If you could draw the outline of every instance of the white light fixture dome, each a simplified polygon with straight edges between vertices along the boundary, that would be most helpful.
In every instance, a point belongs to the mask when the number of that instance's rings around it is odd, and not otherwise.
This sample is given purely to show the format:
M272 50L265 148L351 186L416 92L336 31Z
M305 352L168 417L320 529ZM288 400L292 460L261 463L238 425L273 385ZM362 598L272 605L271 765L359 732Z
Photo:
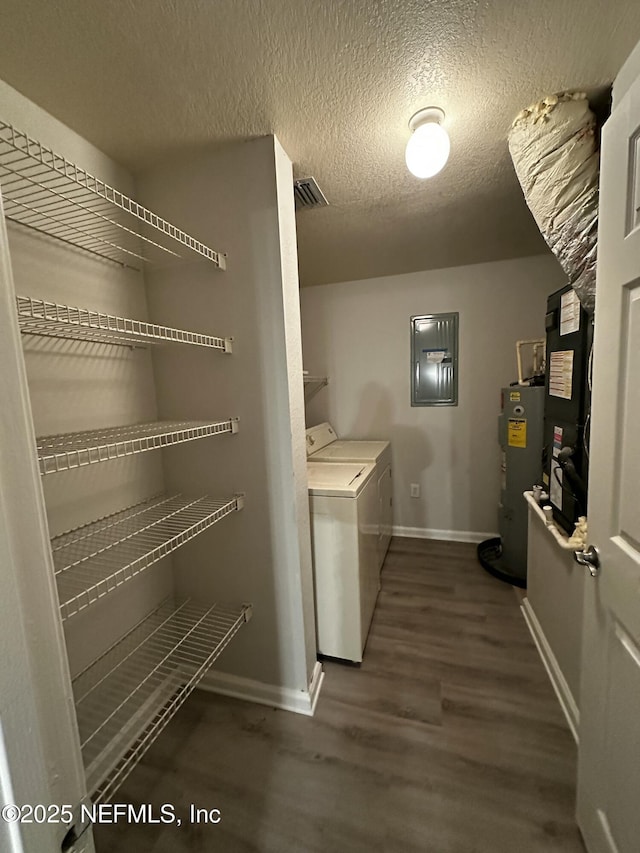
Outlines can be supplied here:
M448 159L450 151L450 140L447 132L441 124L445 116L444 111L436 107L429 107L418 111L410 118L409 125L412 134L407 144L405 155L407 167L412 174L421 179L432 177L441 171Z

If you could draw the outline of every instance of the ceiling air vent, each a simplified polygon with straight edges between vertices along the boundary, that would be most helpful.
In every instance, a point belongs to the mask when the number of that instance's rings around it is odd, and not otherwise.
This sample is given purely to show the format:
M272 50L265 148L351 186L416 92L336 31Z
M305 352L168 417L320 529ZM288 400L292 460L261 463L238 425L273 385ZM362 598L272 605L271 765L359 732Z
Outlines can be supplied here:
M304 210L328 205L328 201L319 187L316 181L313 177L310 177L294 181L294 190L295 206L296 210Z

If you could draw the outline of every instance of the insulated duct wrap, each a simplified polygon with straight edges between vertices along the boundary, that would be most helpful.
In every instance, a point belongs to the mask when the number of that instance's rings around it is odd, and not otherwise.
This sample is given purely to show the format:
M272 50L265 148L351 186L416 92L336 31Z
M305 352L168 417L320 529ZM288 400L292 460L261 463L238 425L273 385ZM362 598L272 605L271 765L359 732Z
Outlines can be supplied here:
M508 137L509 150L527 203L544 238L565 271L582 304L589 313L594 312L597 246L599 158L595 133L596 121L584 93L564 93L548 97L522 111L514 121Z

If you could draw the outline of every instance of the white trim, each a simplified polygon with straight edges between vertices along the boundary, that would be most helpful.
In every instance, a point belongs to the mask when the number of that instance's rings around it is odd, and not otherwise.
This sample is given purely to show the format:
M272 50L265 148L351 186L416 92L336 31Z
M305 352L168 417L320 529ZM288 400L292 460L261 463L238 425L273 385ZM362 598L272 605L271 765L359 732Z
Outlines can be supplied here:
M398 526L394 525L392 532L394 536L403 537L425 539L445 540L458 542L479 543L487 539L499 537L497 533L470 531L448 530Z
M199 684L199 688L215 693L255 703L278 708L309 716L314 716L317 703L324 678L324 671L320 663L316 661L308 690L299 690L265 683L214 670L210 671Z
M525 621L532 636L568 723L570 729L576 743L579 744L579 732L580 712L571 691L532 607L527 597L523 599L521 608Z

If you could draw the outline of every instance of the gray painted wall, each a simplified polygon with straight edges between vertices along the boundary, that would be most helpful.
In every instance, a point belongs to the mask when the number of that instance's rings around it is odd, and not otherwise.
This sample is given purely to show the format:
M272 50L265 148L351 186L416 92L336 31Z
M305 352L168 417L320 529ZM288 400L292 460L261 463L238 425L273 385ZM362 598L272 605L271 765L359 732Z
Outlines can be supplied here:
M552 669L555 665L565 680L570 696L563 696L567 712L577 730L579 723L580 684L582 658L582 634L585 584L590 580L588 571L573 560L573 552L560 548L537 514L529 507L527 599L555 661L551 661Z
M303 399L300 338L291 165L273 136L236 144L161 166L139 177L139 196L151 209L160 209L204 242L228 253L228 269L222 273L200 263L147 271L149 312L153 321L234 336L233 356L213 355L189 349L153 352L160 418L239 416L239 434L183 445L162 457L168 489L224 496L246 491L245 508L174 554L176 585L181 592L204 598L248 601L255 604L253 619L225 651L217 668L241 678L306 692L315 662L315 635L303 427Z

